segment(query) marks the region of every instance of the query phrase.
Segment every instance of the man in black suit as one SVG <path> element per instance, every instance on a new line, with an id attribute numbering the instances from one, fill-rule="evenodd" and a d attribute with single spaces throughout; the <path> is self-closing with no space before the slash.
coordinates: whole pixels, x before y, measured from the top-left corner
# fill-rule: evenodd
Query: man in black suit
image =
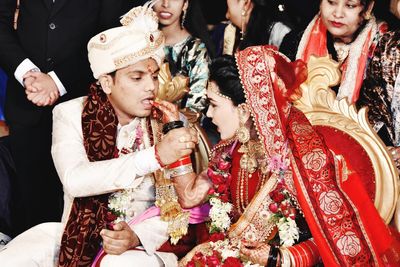
<path id="1" fill-rule="evenodd" d="M 93 79 L 88 63 L 86 46 L 90 37 L 102 30 L 119 25 L 119 17 L 136 5 L 136 1 L 112 0 L 0 0 L 0 67 L 7 71 L 8 77 L 5 111 L 6 120 L 10 129 L 10 145 L 17 173 L 17 186 L 15 194 L 13 224 L 15 228 L 13 234 L 17 234 L 32 226 L 45 221 L 60 221 L 62 209 L 62 188 L 53 164 L 50 152 L 52 125 L 52 108 L 56 103 L 87 94 L 88 86 Z M 16 27 L 12 27 L 16 9 L 18 14 Z M 20 2 L 19 11 L 16 2 Z"/>

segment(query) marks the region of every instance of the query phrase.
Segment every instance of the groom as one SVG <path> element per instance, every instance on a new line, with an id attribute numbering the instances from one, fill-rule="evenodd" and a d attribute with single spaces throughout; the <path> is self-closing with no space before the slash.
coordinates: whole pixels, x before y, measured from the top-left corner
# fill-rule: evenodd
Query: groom
<path id="1" fill-rule="evenodd" d="M 160 142 L 154 144 L 160 133 L 153 130 L 154 122 L 150 117 L 158 86 L 158 71 L 164 55 L 164 38 L 158 27 L 156 16 L 150 8 L 138 7 L 126 14 L 121 21 L 123 26 L 107 30 L 93 37 L 88 44 L 88 55 L 94 77 L 99 81 L 91 87 L 89 96 L 74 99 L 56 106 L 53 112 L 53 135 L 52 154 L 57 171 L 63 184 L 65 204 L 62 225 L 39 225 L 22 234 L 8 244 L 0 254 L 0 262 L 6 266 L 52 265 L 61 239 L 58 266 L 90 266 L 101 244 L 107 254 L 101 260 L 101 266 L 173 266 L 177 264 L 175 254 L 155 251 L 170 238 L 167 232 L 168 224 L 156 216 L 131 226 L 124 222 L 135 217 L 154 205 L 155 195 L 155 181 L 153 173 L 162 167 L 175 162 L 184 156 L 189 155 L 197 142 L 197 133 L 184 127 L 176 127 L 164 135 Z M 38 260 L 38 253 L 48 258 Z M 114 221 L 115 217 L 124 218 L 121 222 Z M 34 244 L 25 241 L 35 239 Z M 19 255 L 23 249 L 24 256 Z"/>

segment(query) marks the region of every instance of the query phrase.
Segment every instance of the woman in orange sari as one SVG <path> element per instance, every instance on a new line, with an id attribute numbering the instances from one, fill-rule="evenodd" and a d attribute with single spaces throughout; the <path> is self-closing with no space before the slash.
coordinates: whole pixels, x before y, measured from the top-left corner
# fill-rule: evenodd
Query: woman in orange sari
<path id="1" fill-rule="evenodd" d="M 212 185 L 207 198 L 211 207 L 209 215 L 210 242 L 200 244 L 181 260 L 181 266 L 250 266 L 255 263 L 264 266 L 313 266 L 321 262 L 326 266 L 379 266 L 399 264 L 398 253 L 398 245 L 359 183 L 357 174 L 346 172 L 346 165 L 332 154 L 321 137 L 315 132 L 303 113 L 291 105 L 290 99 L 298 95 L 297 88 L 305 80 L 307 71 L 302 61 L 291 62 L 281 54 L 269 46 L 255 46 L 236 53 L 235 58 L 227 56 L 214 60 L 210 69 L 210 81 L 207 91 L 210 106 L 207 114 L 218 127 L 222 141 L 213 148 L 207 173 Z M 196 188 L 196 181 L 192 187 L 178 187 L 182 181 L 179 177 L 177 190 L 179 197 L 188 205 L 194 194 L 188 188 Z"/>

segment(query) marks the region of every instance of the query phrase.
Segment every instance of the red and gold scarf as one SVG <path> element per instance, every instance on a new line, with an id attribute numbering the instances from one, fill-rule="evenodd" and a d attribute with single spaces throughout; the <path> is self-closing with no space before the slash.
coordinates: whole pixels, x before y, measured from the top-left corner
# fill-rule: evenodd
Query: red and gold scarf
<path id="1" fill-rule="evenodd" d="M 105 226 L 107 221 L 108 201 L 109 194 L 104 194 L 96 196 L 75 198 L 73 204 L 62 238 L 59 257 L 59 265 L 64 267 L 89 266 L 100 248 L 101 239 L 100 232 Z M 112 159 L 116 146 L 116 139 L 118 120 L 114 110 L 102 88 L 94 83 L 90 88 L 90 92 L 84 106 L 82 114 L 82 128 L 84 145 L 88 158 L 91 162 Z"/>

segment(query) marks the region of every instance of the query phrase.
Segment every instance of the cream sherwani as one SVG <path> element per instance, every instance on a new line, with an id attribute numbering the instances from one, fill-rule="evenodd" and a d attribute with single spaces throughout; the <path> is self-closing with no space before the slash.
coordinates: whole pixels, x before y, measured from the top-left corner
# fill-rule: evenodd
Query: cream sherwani
<path id="1" fill-rule="evenodd" d="M 82 197 L 114 192 L 120 189 L 134 188 L 135 210 L 135 216 L 139 214 L 154 204 L 155 196 L 154 182 L 151 173 L 160 168 L 154 154 L 154 147 L 149 148 L 109 160 L 93 162 L 89 162 L 83 144 L 83 138 L 81 122 L 81 116 L 85 97 L 80 97 L 55 106 L 53 113 L 53 134 L 52 155 L 59 176 L 63 184 L 64 194 L 64 211 L 61 223 L 45 223 L 31 228 L 14 239 L 0 251 L 0 260 L 1 264 L 8 267 L 18 266 L 52 266 L 56 265 L 62 233 L 67 220 L 75 197 Z M 107 255 L 103 260 L 101 266 L 177 266 L 177 260 L 173 253 L 161 253 L 156 251 L 162 244 L 168 240 L 167 223 L 161 221 L 159 217 L 154 217 L 131 227 L 140 240 L 144 251 L 128 251 L 119 256 Z M 118 127 L 117 145 L 120 150 L 128 140 L 129 133 L 133 130 L 131 124 Z"/>

